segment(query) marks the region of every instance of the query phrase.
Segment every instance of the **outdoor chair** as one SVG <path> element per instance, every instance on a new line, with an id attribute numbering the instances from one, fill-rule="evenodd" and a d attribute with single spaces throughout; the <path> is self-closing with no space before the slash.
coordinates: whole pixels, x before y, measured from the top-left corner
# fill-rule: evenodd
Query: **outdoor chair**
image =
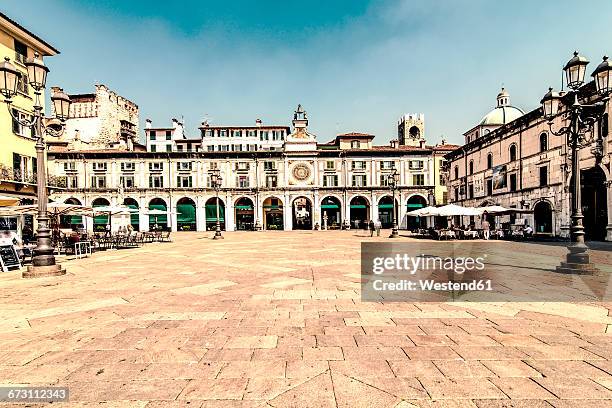
<path id="1" fill-rule="evenodd" d="M 170 236 L 171 232 L 169 231 L 164 231 L 166 232 L 161 232 L 159 238 L 159 242 L 171 242 Z"/>

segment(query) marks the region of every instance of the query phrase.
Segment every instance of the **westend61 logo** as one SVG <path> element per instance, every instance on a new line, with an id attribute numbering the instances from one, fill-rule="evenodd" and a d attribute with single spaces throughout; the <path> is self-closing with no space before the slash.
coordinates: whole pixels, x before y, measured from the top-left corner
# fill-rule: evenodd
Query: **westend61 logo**
<path id="1" fill-rule="evenodd" d="M 418 271 L 429 270 L 437 270 L 452 271 L 458 274 L 462 274 L 468 271 L 481 271 L 485 269 L 484 262 L 486 255 L 478 257 L 451 257 L 429 256 L 422 254 L 416 257 L 409 256 L 408 254 L 395 254 L 395 256 L 387 257 L 374 257 L 372 264 L 372 272 L 377 275 L 382 274 L 387 271 L 407 271 L 413 275 Z"/>

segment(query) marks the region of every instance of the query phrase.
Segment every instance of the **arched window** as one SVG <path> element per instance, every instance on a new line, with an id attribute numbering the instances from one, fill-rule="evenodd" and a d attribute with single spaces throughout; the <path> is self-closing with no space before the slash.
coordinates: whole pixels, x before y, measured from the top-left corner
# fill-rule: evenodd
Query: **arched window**
<path id="1" fill-rule="evenodd" d="M 455 166 L 454 169 L 454 178 L 457 179 L 459 178 L 459 171 L 458 166 Z"/>
<path id="2" fill-rule="evenodd" d="M 474 164 L 472 159 L 469 163 L 469 174 L 472 175 L 474 171 Z"/>
<path id="3" fill-rule="evenodd" d="M 490 152 L 487 156 L 487 169 L 491 169 L 493 166 L 493 157 L 491 153 Z"/>
<path id="4" fill-rule="evenodd" d="M 360 141 L 358 140 L 355 140 L 351 141 L 351 148 L 355 149 L 359 149 L 360 147 Z"/>
<path id="5" fill-rule="evenodd" d="M 509 149 L 510 161 L 515 161 L 517 158 L 517 149 L 516 144 L 512 144 Z"/>
<path id="6" fill-rule="evenodd" d="M 548 142 L 547 133 L 542 133 L 540 136 L 540 152 L 544 152 L 548 150 Z"/>

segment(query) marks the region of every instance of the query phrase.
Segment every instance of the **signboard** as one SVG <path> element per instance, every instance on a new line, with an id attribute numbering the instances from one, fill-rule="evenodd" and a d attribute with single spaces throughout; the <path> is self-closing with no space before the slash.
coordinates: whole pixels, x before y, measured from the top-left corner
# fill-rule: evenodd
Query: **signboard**
<path id="1" fill-rule="evenodd" d="M 20 260 L 15 248 L 13 245 L 0 245 L 0 265 L 3 271 L 7 273 L 10 268 L 21 268 Z"/>
<path id="2" fill-rule="evenodd" d="M 473 176 L 472 181 L 473 179 L 474 197 L 480 197 L 485 195 L 484 173 L 480 173 L 480 174 Z"/>
<path id="3" fill-rule="evenodd" d="M 507 170 L 506 165 L 500 165 L 493 167 L 493 174 L 492 178 L 493 190 L 497 190 L 506 188 L 506 174 Z"/>

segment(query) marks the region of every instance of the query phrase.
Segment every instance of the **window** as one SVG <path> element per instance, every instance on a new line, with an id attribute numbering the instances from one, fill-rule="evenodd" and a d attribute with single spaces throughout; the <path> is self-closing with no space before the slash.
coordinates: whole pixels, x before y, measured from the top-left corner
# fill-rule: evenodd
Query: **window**
<path id="1" fill-rule="evenodd" d="M 26 95 L 28 95 L 28 78 L 26 74 L 22 73 L 22 75 L 18 78 L 17 85 L 17 91 Z"/>
<path id="2" fill-rule="evenodd" d="M 325 162 L 327 163 L 326 164 L 325 169 L 328 170 L 335 170 L 335 162 L 333 160 L 329 160 Z"/>
<path id="3" fill-rule="evenodd" d="M 282 139 L 281 135 L 281 131 L 275 130 L 273 131 L 272 132 L 273 140 L 277 141 Z"/>
<path id="4" fill-rule="evenodd" d="M 106 171 L 107 169 L 107 163 L 105 162 L 94 162 L 92 165 L 93 171 Z"/>
<path id="5" fill-rule="evenodd" d="M 357 187 L 362 187 L 366 186 L 367 182 L 366 175 L 353 175 L 352 178 L 352 186 Z"/>
<path id="6" fill-rule="evenodd" d="M 390 170 L 395 168 L 395 162 L 393 161 L 382 161 L 380 164 L 380 168 L 383 170 Z"/>
<path id="7" fill-rule="evenodd" d="M 213 130 L 209 129 L 205 129 L 207 130 L 204 130 L 204 136 L 207 137 L 212 137 L 213 135 Z"/>
<path id="8" fill-rule="evenodd" d="M 260 140 L 269 140 L 269 132 L 267 131 L 261 131 L 260 134 Z"/>
<path id="9" fill-rule="evenodd" d="M 548 150 L 548 140 L 547 135 L 546 133 L 542 133 L 540 136 L 540 152 L 544 152 Z"/>
<path id="10" fill-rule="evenodd" d="M 539 185 L 542 186 L 547 186 L 548 184 L 548 170 L 547 166 L 543 166 L 539 168 Z"/>
<path id="11" fill-rule="evenodd" d="M 182 152 L 183 151 L 183 147 L 182 145 L 178 145 L 177 143 L 177 150 L 178 152 Z M 190 151 L 190 149 L 186 150 L 189 151 Z"/>
<path id="12" fill-rule="evenodd" d="M 439 184 L 442 186 L 444 186 L 446 181 L 444 176 L 445 175 L 441 173 L 439 176 Z"/>
<path id="13" fill-rule="evenodd" d="M 608 136 L 608 130 L 609 118 L 608 113 L 604 113 L 600 121 L 599 131 L 602 137 L 604 137 Z"/>
<path id="14" fill-rule="evenodd" d="M 131 162 L 124 162 L 122 163 L 121 164 L 121 171 L 134 171 L 135 169 L 135 163 Z"/>
<path id="15" fill-rule="evenodd" d="M 257 135 L 255 130 L 249 130 L 248 133 L 248 137 L 256 137 Z"/>
<path id="16" fill-rule="evenodd" d="M 229 151 L 229 145 L 220 145 L 219 147 L 219 151 L 223 151 L 225 152 Z"/>
<path id="17" fill-rule="evenodd" d="M 490 194 L 491 196 L 493 191 L 492 186 L 492 179 L 487 179 L 486 182 L 486 195 L 490 196 Z"/>
<path id="18" fill-rule="evenodd" d="M 469 164 L 469 173 L 471 176 L 474 172 L 474 165 L 473 161 L 470 161 Z"/>
<path id="19" fill-rule="evenodd" d="M 149 176 L 149 188 L 163 188 L 163 176 L 159 175 L 153 175 Z"/>
<path id="20" fill-rule="evenodd" d="M 218 168 L 218 163 L 216 162 L 211 162 L 209 165 L 209 169 L 212 170 L 217 170 Z"/>
<path id="21" fill-rule="evenodd" d="M 455 187 L 454 190 L 454 196 L 456 201 L 458 201 L 460 198 L 459 192 L 459 188 Z"/>
<path id="22" fill-rule="evenodd" d="M 191 171 L 192 169 L 192 162 L 177 162 L 177 170 L 180 171 Z"/>
<path id="23" fill-rule="evenodd" d="M 424 164 L 422 160 L 411 160 L 409 163 L 409 169 L 415 170 L 419 170 L 424 168 Z"/>
<path id="24" fill-rule="evenodd" d="M 515 174 L 510 174 L 509 177 L 510 191 L 513 192 L 517 191 L 517 175 Z"/>
<path id="25" fill-rule="evenodd" d="M 277 187 L 277 176 L 273 175 L 270 175 L 266 176 L 266 187 L 270 188 L 274 188 Z"/>
<path id="26" fill-rule="evenodd" d="M 14 41 L 15 55 L 15 60 L 22 63 L 23 64 L 25 64 L 27 59 L 27 46 L 23 43 L 15 39 Z"/>
<path id="27" fill-rule="evenodd" d="M 78 177 L 74 176 L 67 176 L 66 179 L 66 187 L 70 189 L 77 189 L 78 187 Z"/>
<path id="28" fill-rule="evenodd" d="M 126 188 L 134 188 L 135 185 L 134 180 L 134 176 L 121 176 L 120 179 L 120 183 L 121 187 Z"/>
<path id="29" fill-rule="evenodd" d="M 249 186 L 249 179 L 247 175 L 239 175 L 241 176 L 237 176 L 237 180 L 236 184 L 238 188 L 248 188 Z"/>
<path id="30" fill-rule="evenodd" d="M 492 169 L 493 165 L 493 156 L 490 152 L 487 156 L 487 169 Z"/>
<path id="31" fill-rule="evenodd" d="M 166 140 L 172 140 L 172 131 L 168 130 L 166 132 Z"/>
<path id="32" fill-rule="evenodd" d="M 106 188 L 106 176 L 92 176 L 91 180 L 92 182 L 92 188 L 97 189 L 102 189 Z"/>
<path id="33" fill-rule="evenodd" d="M 164 163 L 162 162 L 152 162 L 150 163 L 149 164 L 149 171 L 162 171 L 164 167 Z"/>
<path id="34" fill-rule="evenodd" d="M 381 174 L 380 177 L 380 181 L 379 185 L 383 187 L 387 187 L 389 185 L 388 182 L 388 175 L 384 174 Z"/>
<path id="35" fill-rule="evenodd" d="M 219 131 L 219 137 L 227 137 L 228 133 L 228 131 L 224 129 L 220 130 Z"/>
<path id="36" fill-rule="evenodd" d="M 12 129 L 15 134 L 26 137 L 33 137 L 34 133 L 33 128 L 26 127 L 21 125 L 16 119 L 12 119 Z M 17 117 L 23 121 L 27 121 L 31 120 L 31 115 L 28 114 L 13 108 L 13 115 Z"/>
<path id="37" fill-rule="evenodd" d="M 474 196 L 474 187 L 472 183 L 471 182 L 468 186 L 468 198 L 473 198 Z"/>
<path id="38" fill-rule="evenodd" d="M 166 145 L 166 152 L 172 152 L 172 145 Z"/>
<path id="39" fill-rule="evenodd" d="M 235 168 L 237 169 L 235 170 L 244 171 L 248 171 L 250 167 L 250 163 L 248 162 L 237 162 Z"/>
<path id="40" fill-rule="evenodd" d="M 413 185 L 418 186 L 426 185 L 425 184 L 425 175 L 423 174 L 414 174 L 413 177 Z"/>
<path id="41" fill-rule="evenodd" d="M 328 187 L 337 187 L 338 185 L 338 175 L 335 174 L 331 175 L 329 174 L 324 176 L 323 181 L 323 186 Z"/>
<path id="42" fill-rule="evenodd" d="M 239 130 L 235 130 L 232 132 L 232 136 L 235 137 L 242 137 L 242 132 Z"/>
<path id="43" fill-rule="evenodd" d="M 63 163 L 64 170 L 65 172 L 69 172 L 76 171 L 76 163 L 74 162 L 67 162 Z"/>
<path id="44" fill-rule="evenodd" d="M 269 171 L 277 170 L 276 169 L 275 162 L 269 161 L 265 161 L 264 164 L 264 170 Z"/>
<path id="45" fill-rule="evenodd" d="M 352 169 L 355 170 L 365 170 L 366 166 L 366 162 L 364 161 L 353 161 L 352 164 Z"/>
<path id="46" fill-rule="evenodd" d="M 149 133 L 150 140 L 156 140 L 156 131 L 152 130 L 150 130 Z"/>
<path id="47" fill-rule="evenodd" d="M 180 188 L 191 188 L 192 186 L 192 176 L 188 176 L 181 175 L 177 176 L 177 187 Z"/>
<path id="48" fill-rule="evenodd" d="M 156 152 L 157 150 L 157 146 L 155 145 L 151 145 L 150 147 L 150 151 L 152 152 Z"/>
<path id="49" fill-rule="evenodd" d="M 459 177 L 459 171 L 458 166 L 455 166 L 454 169 L 454 179 L 458 179 Z"/>
<path id="50" fill-rule="evenodd" d="M 355 140 L 351 141 L 351 148 L 354 149 L 359 149 L 360 147 L 360 141 L 358 140 Z"/>
<path id="51" fill-rule="evenodd" d="M 214 151 L 214 145 L 211 145 L 207 146 L 207 151 L 212 152 Z"/>
<path id="52" fill-rule="evenodd" d="M 517 157 L 517 148 L 516 144 L 512 144 L 509 149 L 510 161 L 516 161 Z"/>

